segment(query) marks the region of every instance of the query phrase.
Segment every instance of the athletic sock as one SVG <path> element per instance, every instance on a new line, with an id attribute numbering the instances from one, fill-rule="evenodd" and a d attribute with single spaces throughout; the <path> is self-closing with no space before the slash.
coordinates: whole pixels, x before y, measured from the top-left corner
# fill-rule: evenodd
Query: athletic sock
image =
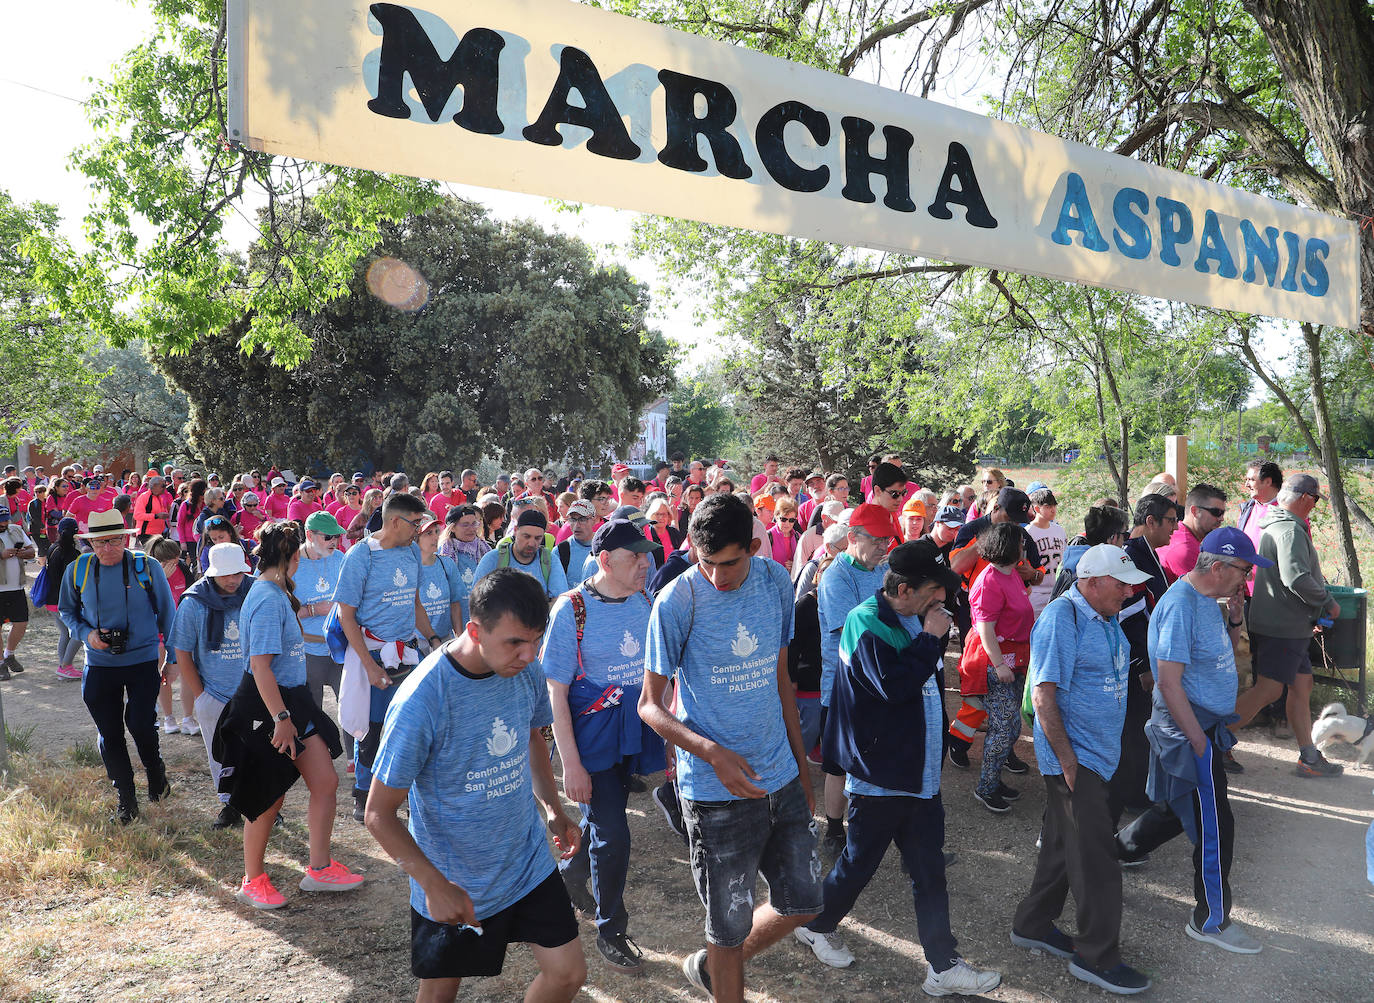
<path id="1" fill-rule="evenodd" d="M 14 655 L 14 650 L 5 648 L 3 657 L 7 659 Z"/>
<path id="2" fill-rule="evenodd" d="M 1300 748 L 1300 759 L 1307 762 L 1313 762 L 1319 757 L 1319 753 L 1315 745 L 1310 744 Z"/>

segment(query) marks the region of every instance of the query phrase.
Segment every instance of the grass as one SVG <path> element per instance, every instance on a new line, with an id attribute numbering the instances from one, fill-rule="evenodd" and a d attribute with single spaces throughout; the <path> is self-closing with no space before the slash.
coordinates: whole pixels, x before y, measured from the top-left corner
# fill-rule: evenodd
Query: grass
<path id="1" fill-rule="evenodd" d="M 81 767 L 97 767 L 103 764 L 95 741 L 79 739 L 66 751 L 67 758 L 75 765 Z"/>
<path id="2" fill-rule="evenodd" d="M 5 727 L 5 735 L 8 748 L 12 755 L 27 755 L 32 751 L 33 739 L 36 729 L 36 725 L 31 725 L 12 727 L 7 723 Z"/>

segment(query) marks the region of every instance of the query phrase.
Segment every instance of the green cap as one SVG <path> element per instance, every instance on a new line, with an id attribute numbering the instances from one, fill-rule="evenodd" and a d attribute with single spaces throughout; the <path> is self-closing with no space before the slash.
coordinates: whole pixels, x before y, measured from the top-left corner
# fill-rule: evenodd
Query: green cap
<path id="1" fill-rule="evenodd" d="M 332 535 L 337 536 L 342 535 L 345 531 L 331 513 L 321 510 L 311 514 L 305 521 L 305 528 L 309 531 L 317 532 L 326 535 Z"/>

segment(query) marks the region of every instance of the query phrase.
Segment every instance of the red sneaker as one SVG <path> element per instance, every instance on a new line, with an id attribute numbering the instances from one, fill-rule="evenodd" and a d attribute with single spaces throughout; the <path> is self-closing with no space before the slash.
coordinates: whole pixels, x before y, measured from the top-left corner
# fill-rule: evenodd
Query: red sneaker
<path id="1" fill-rule="evenodd" d="M 271 883 L 268 876 L 265 872 L 250 882 L 246 875 L 236 896 L 238 900 L 258 909 L 270 910 L 283 907 L 287 902 Z"/>
<path id="2" fill-rule="evenodd" d="M 341 892 L 355 890 L 364 880 L 364 876 L 351 871 L 344 865 L 332 859 L 327 867 L 320 869 L 308 868 L 299 886 L 304 891 Z"/>

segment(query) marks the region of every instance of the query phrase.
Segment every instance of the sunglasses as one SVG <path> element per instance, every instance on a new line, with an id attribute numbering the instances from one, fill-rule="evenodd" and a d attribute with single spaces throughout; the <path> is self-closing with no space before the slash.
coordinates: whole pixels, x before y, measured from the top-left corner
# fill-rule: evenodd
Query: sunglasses
<path id="1" fill-rule="evenodd" d="M 246 503 L 244 507 L 249 510 L 256 509 L 259 505 L 256 503 Z"/>
<path id="2" fill-rule="evenodd" d="M 321 538 L 326 541 L 334 541 L 340 538 L 341 534 L 320 534 Z"/>
<path id="3" fill-rule="evenodd" d="M 1209 513 L 1219 519 L 1224 517 L 1226 513 L 1226 509 L 1206 506 L 1196 506 L 1201 510 Z"/>
<path id="4" fill-rule="evenodd" d="M 905 490 L 901 489 L 885 489 L 883 493 L 894 499 L 902 499 L 905 495 Z"/>
<path id="5" fill-rule="evenodd" d="M 781 523 L 794 523 L 798 521 L 795 517 L 777 517 L 775 521 Z"/>

